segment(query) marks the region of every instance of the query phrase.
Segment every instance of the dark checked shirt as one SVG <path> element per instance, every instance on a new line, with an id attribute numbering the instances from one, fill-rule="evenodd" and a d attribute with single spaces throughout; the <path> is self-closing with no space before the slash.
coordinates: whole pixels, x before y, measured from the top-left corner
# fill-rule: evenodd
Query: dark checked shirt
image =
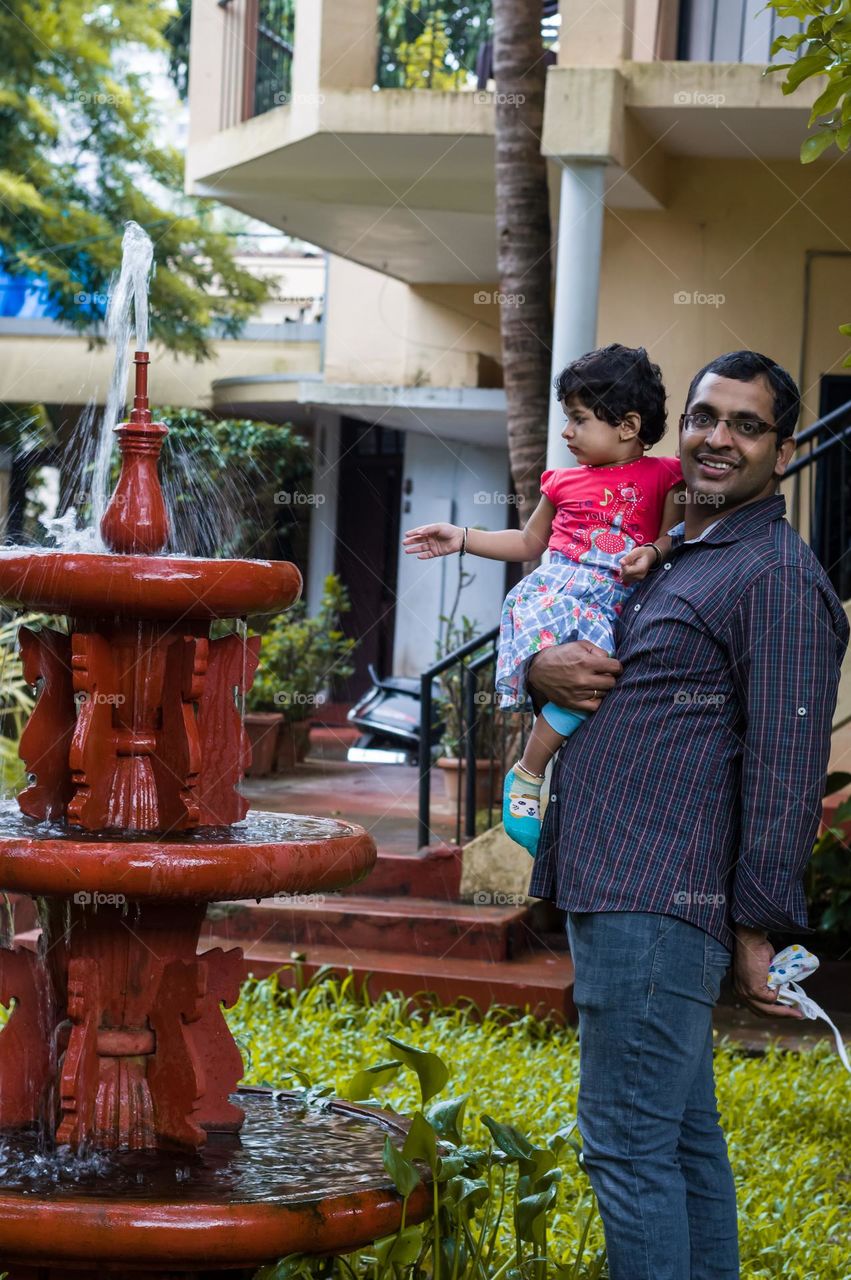
<path id="1" fill-rule="evenodd" d="M 771 930 L 807 929 L 807 913 L 802 879 L 818 826 L 840 670 L 850 631 L 845 613 L 817 559 L 785 520 L 785 499 L 778 495 L 742 507 L 717 521 L 701 538 L 685 543 L 683 524 L 672 530 L 673 550 L 628 599 L 616 629 L 617 656 L 624 671 L 599 707 L 566 742 L 556 762 L 530 892 L 575 912 L 646 911 L 679 917 L 694 923 L 732 950 L 734 921 Z"/>

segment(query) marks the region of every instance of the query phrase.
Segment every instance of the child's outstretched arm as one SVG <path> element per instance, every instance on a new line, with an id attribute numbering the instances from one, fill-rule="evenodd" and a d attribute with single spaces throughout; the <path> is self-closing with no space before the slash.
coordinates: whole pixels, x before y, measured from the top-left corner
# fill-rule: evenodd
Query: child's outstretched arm
<path id="1" fill-rule="evenodd" d="M 650 571 L 658 566 L 670 549 L 672 540 L 666 531 L 681 521 L 682 504 L 685 486 L 682 482 L 669 490 L 665 499 L 660 525 L 660 532 L 653 543 L 633 549 L 622 557 L 619 564 L 621 581 L 627 586 L 644 579 Z"/>
<path id="2" fill-rule="evenodd" d="M 542 555 L 549 542 L 555 510 L 554 504 L 547 497 L 542 497 L 536 509 L 522 530 L 487 531 L 473 528 L 467 530 L 466 552 L 480 557 L 510 562 L 522 562 L 536 560 Z M 422 560 L 447 555 L 461 551 L 464 541 L 464 527 L 445 523 L 420 526 L 407 531 L 402 540 L 406 554 L 414 554 Z"/>

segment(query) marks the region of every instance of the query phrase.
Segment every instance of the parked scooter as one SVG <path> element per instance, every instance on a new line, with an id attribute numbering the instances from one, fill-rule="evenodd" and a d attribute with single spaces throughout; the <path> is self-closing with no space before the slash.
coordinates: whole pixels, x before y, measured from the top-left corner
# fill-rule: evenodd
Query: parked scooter
<path id="1" fill-rule="evenodd" d="M 348 749 L 347 757 L 350 762 L 384 763 L 416 765 L 418 761 L 421 713 L 421 682 L 415 677 L 380 677 L 371 663 L 368 668 L 373 685 L 348 713 L 347 719 L 363 731 L 360 738 Z M 442 721 L 442 695 L 436 681 L 433 686 L 432 701 L 433 712 L 430 742 L 433 754 L 437 751 L 444 727 Z"/>

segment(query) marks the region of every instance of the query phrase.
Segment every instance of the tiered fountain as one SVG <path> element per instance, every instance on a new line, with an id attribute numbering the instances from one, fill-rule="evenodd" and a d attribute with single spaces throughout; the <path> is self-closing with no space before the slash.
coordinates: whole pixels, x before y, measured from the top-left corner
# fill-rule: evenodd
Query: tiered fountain
<path id="1" fill-rule="evenodd" d="M 335 1101 L 319 1113 L 291 1096 L 259 1090 L 236 1092 L 244 1067 L 221 1010 L 236 1001 L 243 969 L 241 950 L 196 952 L 207 903 L 344 887 L 369 873 L 377 851 L 364 829 L 335 821 L 248 812 L 237 787 L 251 756 L 238 708 L 259 661 L 259 638 L 210 637 L 212 620 L 281 611 L 298 599 L 300 574 L 291 563 L 180 558 L 160 554 L 169 532 L 156 461 L 168 429 L 151 419 L 147 394 L 148 354 L 135 354 L 135 398 L 130 420 L 117 428 L 122 470 L 100 526 L 107 554 L 7 548 L 0 557 L 0 602 L 67 618 L 67 629 L 20 630 L 25 678 L 38 687 L 37 704 L 19 743 L 29 785 L 0 818 L 0 889 L 36 896 L 42 929 L 37 951 L 23 947 L 0 950 L 0 1000 L 13 1010 L 0 1036 L 0 1267 L 15 1280 L 89 1280 L 102 1276 L 250 1276 L 261 1263 L 295 1252 L 329 1253 L 354 1248 L 396 1228 L 402 1204 L 381 1165 L 384 1139 L 405 1137 L 392 1118 Z"/>

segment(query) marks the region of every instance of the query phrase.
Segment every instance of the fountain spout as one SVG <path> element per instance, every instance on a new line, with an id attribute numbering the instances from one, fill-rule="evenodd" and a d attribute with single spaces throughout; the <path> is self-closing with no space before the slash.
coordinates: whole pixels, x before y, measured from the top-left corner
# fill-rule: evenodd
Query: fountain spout
<path id="1" fill-rule="evenodd" d="M 148 352 L 136 352 L 134 357 L 135 369 L 135 390 L 133 406 L 129 420 L 116 427 L 122 461 L 119 479 L 102 519 L 100 527 L 104 542 L 113 551 L 127 554 L 150 553 L 162 550 L 168 538 L 169 524 L 158 472 L 158 460 L 164 438 L 168 430 L 164 424 L 152 421 L 147 392 Z"/>

